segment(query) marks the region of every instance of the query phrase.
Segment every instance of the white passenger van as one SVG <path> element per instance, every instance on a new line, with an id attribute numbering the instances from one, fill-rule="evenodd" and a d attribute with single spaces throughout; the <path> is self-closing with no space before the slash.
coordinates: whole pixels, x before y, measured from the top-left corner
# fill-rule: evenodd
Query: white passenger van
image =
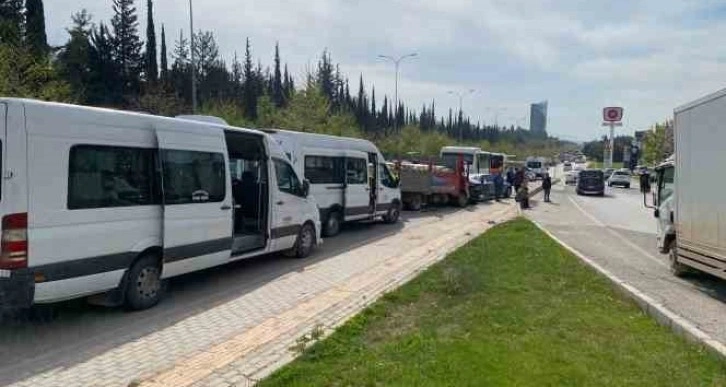
<path id="1" fill-rule="evenodd" d="M 168 118 L 111 110 L 18 99 L 0 99 L 0 169 L 2 176 L 0 187 L 1 245 L 0 266 L 0 309 L 27 307 L 34 303 L 48 303 L 96 294 L 106 304 L 126 303 L 129 308 L 140 309 L 154 306 L 161 296 L 163 279 L 274 251 L 287 251 L 299 257 L 307 256 L 319 241 L 320 222 L 315 201 L 307 195 L 308 185 L 300 180 L 279 146 L 267 135 L 259 131 L 240 129 L 214 123 Z"/>
<path id="2" fill-rule="evenodd" d="M 274 137 L 287 154 L 297 172 L 310 182 L 310 192 L 318 204 L 323 228 L 323 235 L 332 236 L 338 233 L 342 222 L 370 219 L 381 217 L 385 222 L 394 223 L 399 219 L 401 207 L 401 195 L 397 180 L 390 173 L 383 156 L 375 145 L 368 140 L 274 129 L 264 130 Z"/>

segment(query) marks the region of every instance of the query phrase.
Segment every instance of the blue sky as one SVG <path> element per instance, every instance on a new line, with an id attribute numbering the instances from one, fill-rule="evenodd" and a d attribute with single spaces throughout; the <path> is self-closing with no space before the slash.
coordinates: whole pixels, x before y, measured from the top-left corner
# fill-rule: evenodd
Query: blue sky
<path id="1" fill-rule="evenodd" d="M 625 121 L 619 133 L 633 133 L 672 116 L 673 108 L 726 86 L 726 5 L 723 0 L 664 1 L 660 0 L 539 0 L 406 0 L 195 0 L 195 28 L 214 31 L 225 59 L 244 52 L 245 37 L 251 37 L 254 56 L 270 65 L 275 42 L 279 40 L 283 58 L 298 77 L 314 65 L 323 48 L 329 50 L 357 91 L 357 78 L 362 72 L 367 85 L 375 83 L 379 107 L 383 94 L 394 95 L 393 66 L 376 58 L 378 54 L 398 55 L 416 51 L 420 57 L 403 63 L 398 94 L 411 106 L 418 107 L 435 99 L 439 115 L 446 113 L 449 107 L 458 108 L 458 99 L 447 92 L 474 89 L 478 90 L 464 99 L 464 111 L 476 121 L 527 125 L 529 103 L 549 99 L 549 133 L 569 139 L 587 140 L 602 136 L 601 108 L 617 104 L 625 108 Z M 52 44 L 62 44 L 67 38 L 66 30 L 73 12 L 86 7 L 97 22 L 111 18 L 111 0 L 45 0 L 49 39 Z M 188 36 L 188 0 L 154 0 L 157 30 L 165 23 L 170 48 L 182 28 Z M 146 1 L 137 1 L 142 33 L 145 29 Z"/>

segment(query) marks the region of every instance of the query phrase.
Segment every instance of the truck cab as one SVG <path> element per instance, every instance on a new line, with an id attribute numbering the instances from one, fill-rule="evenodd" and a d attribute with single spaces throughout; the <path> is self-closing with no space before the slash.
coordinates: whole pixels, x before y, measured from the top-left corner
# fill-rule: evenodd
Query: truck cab
<path id="1" fill-rule="evenodd" d="M 676 231 L 674 221 L 675 193 L 674 191 L 675 171 L 674 158 L 672 156 L 656 168 L 656 189 L 654 193 L 654 199 L 655 209 L 654 214 L 657 219 L 657 246 L 660 252 L 664 254 L 669 253 L 672 243 L 676 237 Z"/>

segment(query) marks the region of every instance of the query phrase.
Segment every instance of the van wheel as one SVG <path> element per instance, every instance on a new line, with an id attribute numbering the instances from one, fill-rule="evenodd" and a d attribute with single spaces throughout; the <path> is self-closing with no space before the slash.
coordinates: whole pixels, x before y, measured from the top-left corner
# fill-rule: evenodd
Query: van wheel
<path id="1" fill-rule="evenodd" d="M 161 277 L 161 268 L 157 257 L 152 255 L 147 255 L 138 260 L 127 273 L 128 277 L 125 294 L 127 308 L 134 310 L 141 310 L 149 308 L 155 305 L 160 301 L 163 290 L 163 285 Z"/>
<path id="2" fill-rule="evenodd" d="M 323 228 L 323 232 L 324 236 L 329 237 L 335 236 L 340 232 L 341 224 L 341 217 L 339 211 L 331 211 L 328 215 Z"/>
<path id="3" fill-rule="evenodd" d="M 396 203 L 392 203 L 391 207 L 388 209 L 387 213 L 383 217 L 384 222 L 388 224 L 392 224 L 397 223 L 400 217 L 400 205 Z"/>
<path id="4" fill-rule="evenodd" d="M 677 247 L 675 241 L 671 244 L 669 256 L 670 266 L 670 270 L 673 275 L 677 277 L 683 277 L 690 272 L 688 267 L 677 261 L 678 254 L 677 251 Z"/>
<path id="5" fill-rule="evenodd" d="M 297 237 L 294 247 L 289 251 L 287 255 L 297 258 L 305 258 L 309 256 L 313 249 L 315 245 L 316 241 L 315 229 L 311 224 L 307 223 L 301 229 Z"/>

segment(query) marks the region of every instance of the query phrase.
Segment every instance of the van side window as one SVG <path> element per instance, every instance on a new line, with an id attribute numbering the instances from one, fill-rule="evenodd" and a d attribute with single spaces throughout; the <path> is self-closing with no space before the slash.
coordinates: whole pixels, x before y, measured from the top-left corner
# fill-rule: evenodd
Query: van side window
<path id="1" fill-rule="evenodd" d="M 352 158 L 348 158 L 346 161 L 346 168 L 347 184 L 367 184 L 367 170 L 368 164 L 365 159 Z"/>
<path id="2" fill-rule="evenodd" d="M 311 184 L 344 184 L 344 159 L 337 157 L 315 156 L 305 156 L 305 178 L 309 180 Z"/>
<path id="3" fill-rule="evenodd" d="M 152 205 L 160 203 L 159 191 L 155 177 L 156 172 L 154 156 L 154 150 L 150 149 L 107 146 L 79 145 L 71 148 L 70 152 L 68 193 L 67 204 L 69 209 L 82 209 Z"/>
<path id="4" fill-rule="evenodd" d="M 290 164 L 280 159 L 274 159 L 278 189 L 281 191 L 294 195 L 301 196 L 302 190 L 302 186 L 298 178 Z"/>
<path id="5" fill-rule="evenodd" d="M 220 153 L 174 150 L 162 150 L 164 195 L 165 205 L 214 202 L 220 202 L 224 200 L 226 192 L 226 181 L 224 156 Z"/>
<path id="6" fill-rule="evenodd" d="M 669 167 L 664 169 L 661 181 L 659 196 L 659 202 L 661 203 L 667 199 L 673 194 L 674 188 L 674 183 L 675 167 Z"/>

